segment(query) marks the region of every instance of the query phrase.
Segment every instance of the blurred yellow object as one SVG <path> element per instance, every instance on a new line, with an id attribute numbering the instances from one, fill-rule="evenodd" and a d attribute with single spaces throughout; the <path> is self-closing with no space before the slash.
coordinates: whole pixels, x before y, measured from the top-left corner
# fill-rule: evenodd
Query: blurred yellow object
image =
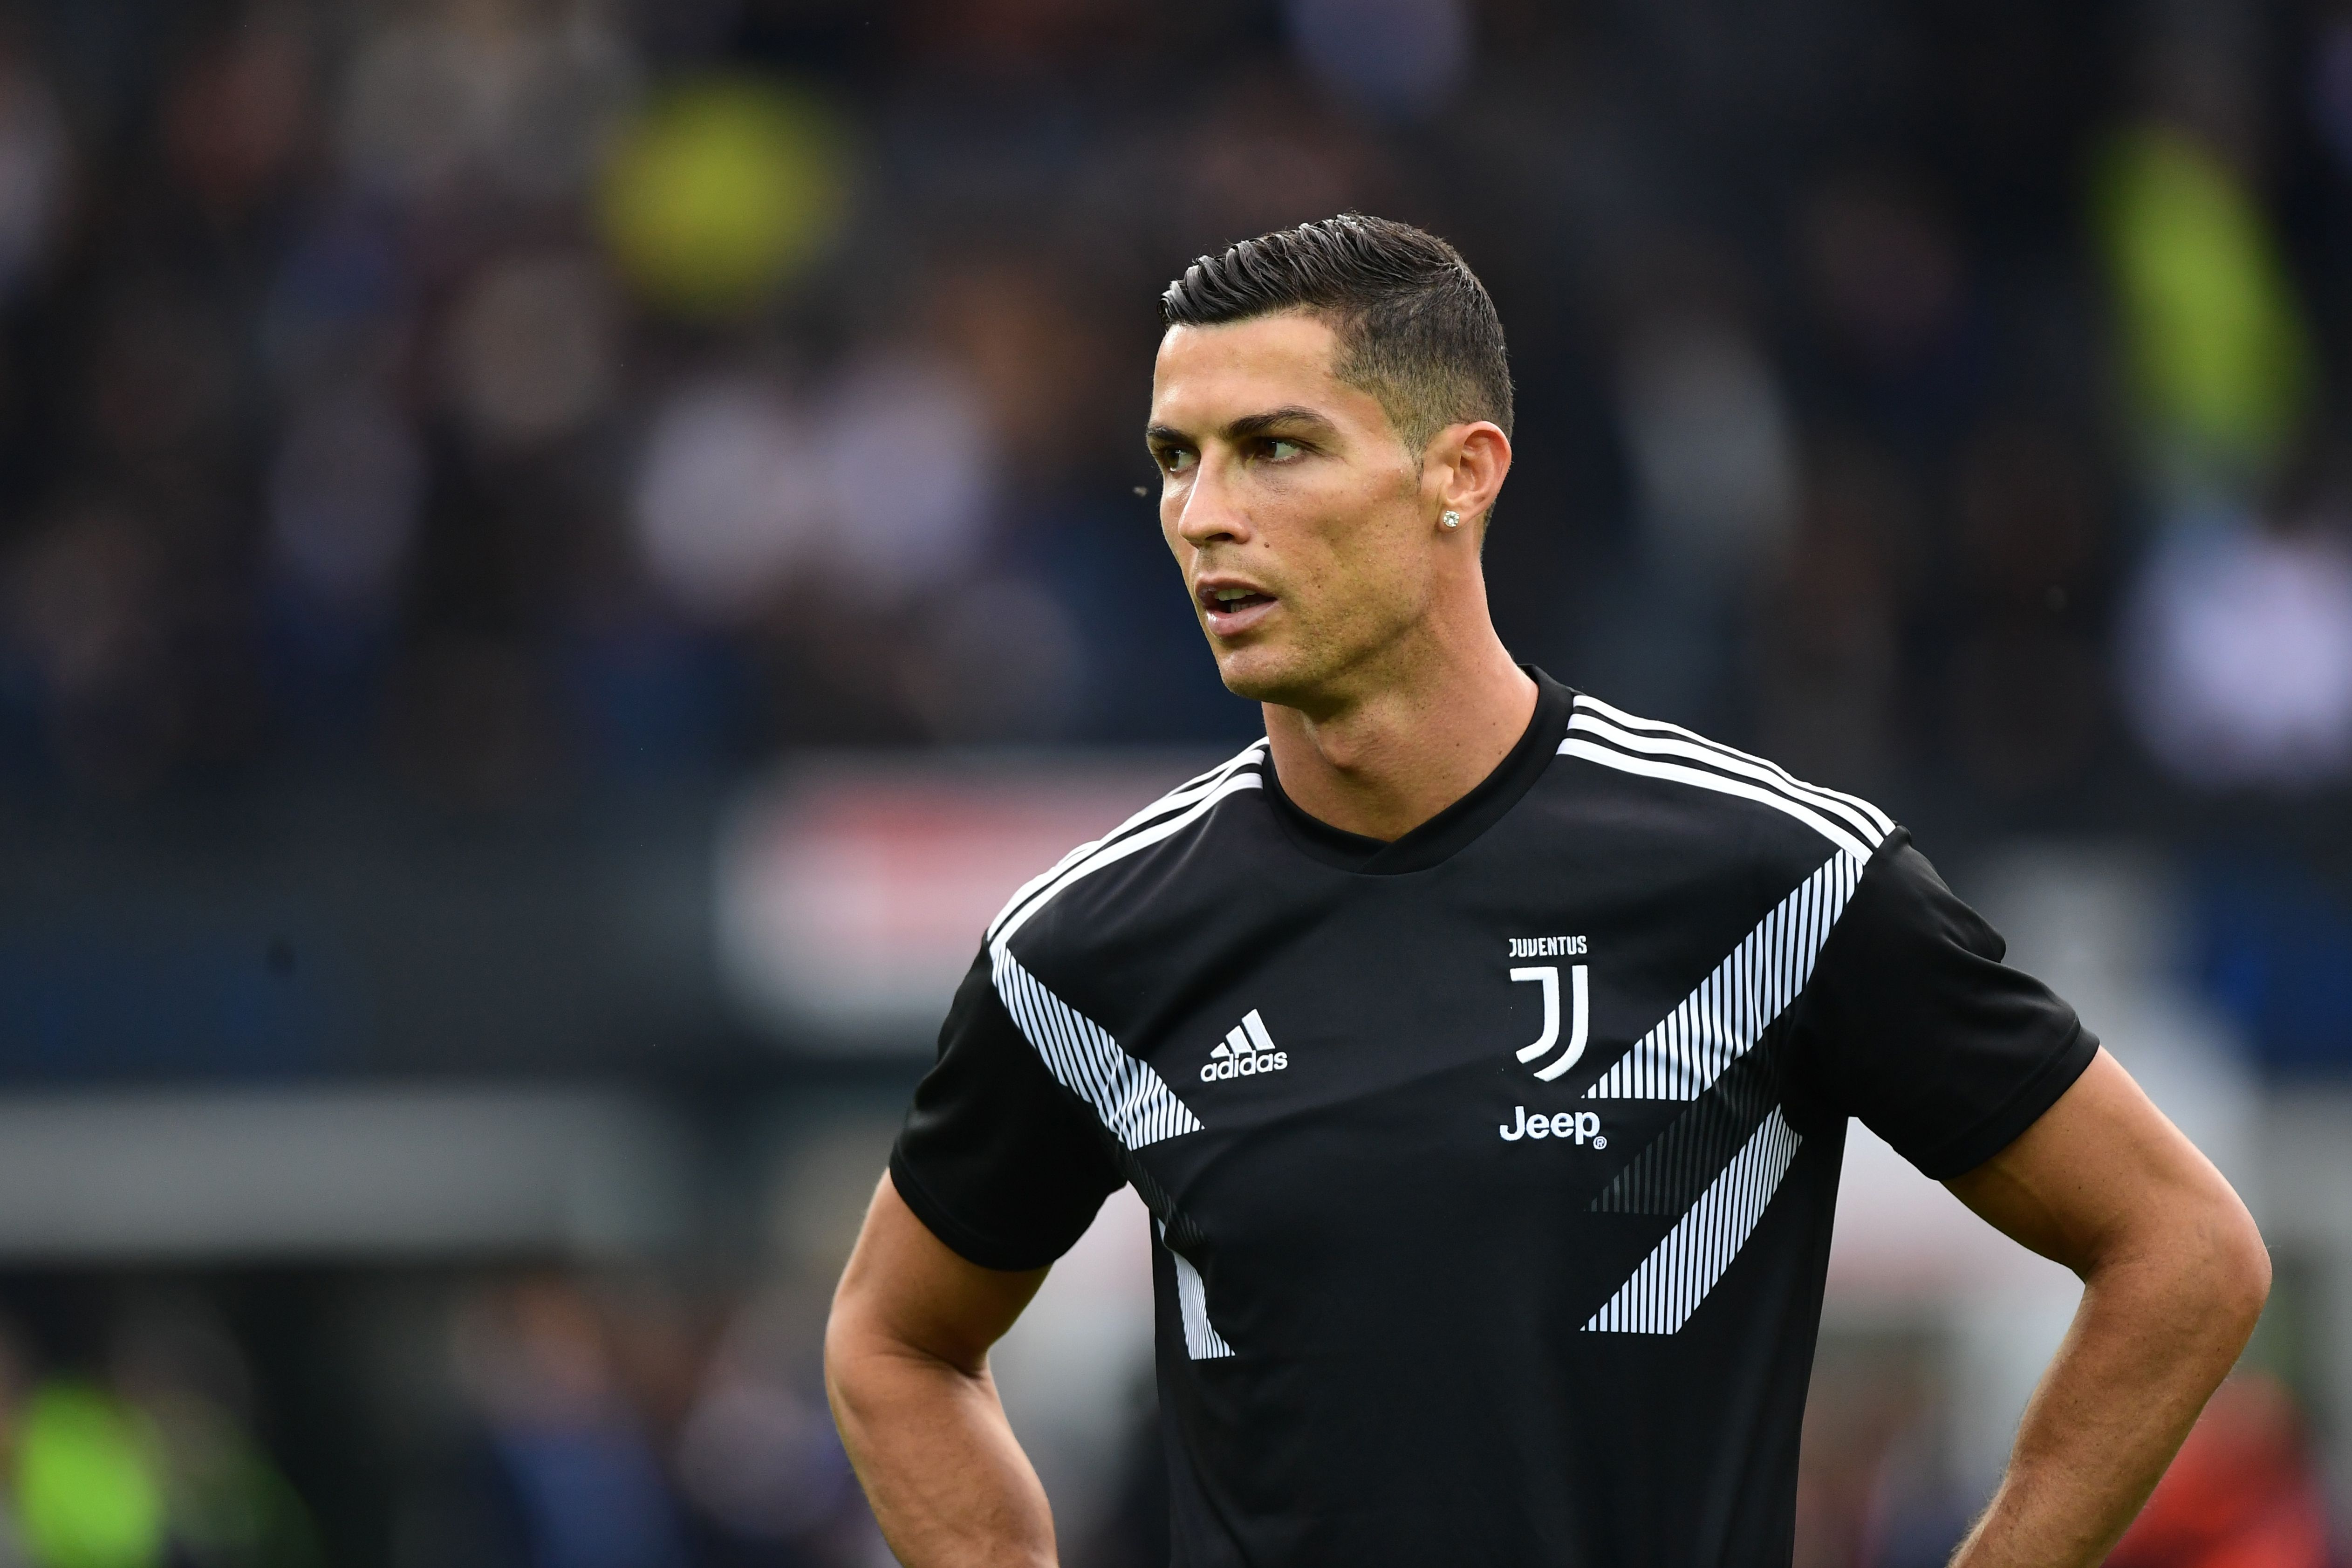
<path id="1" fill-rule="evenodd" d="M 150 1568 L 163 1562 L 167 1546 L 166 1506 L 155 1439 L 149 1422 L 121 1402 L 88 1384 L 59 1381 L 39 1389 L 27 1404 L 19 1430 L 16 1485 L 18 1521 L 26 1549 L 39 1568 Z"/>
<path id="2" fill-rule="evenodd" d="M 2257 197 L 2222 159 L 2190 135 L 2171 127 L 2149 124 L 2113 142 L 2098 171 L 2097 214 L 2105 250 L 2116 285 L 2134 386 L 2162 472 L 2187 485 L 2239 487 L 2259 479 L 2294 437 L 2313 388 L 2312 353 L 2303 314 Z"/>
<path id="3" fill-rule="evenodd" d="M 599 205 L 604 237 L 624 274 L 653 303 L 686 315 L 723 315 L 751 308 L 822 251 L 838 230 L 847 198 L 847 139 L 836 120 L 814 95 L 774 83 L 743 79 L 718 79 L 687 84 L 657 96 L 623 136 L 603 176 Z"/>

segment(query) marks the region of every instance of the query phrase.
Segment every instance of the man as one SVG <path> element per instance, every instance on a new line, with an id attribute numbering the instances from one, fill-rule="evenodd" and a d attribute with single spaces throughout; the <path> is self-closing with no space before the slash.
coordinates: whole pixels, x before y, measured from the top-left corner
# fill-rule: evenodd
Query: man
<path id="1" fill-rule="evenodd" d="M 828 1338 L 828 1383 L 844 1437 L 893 1550 L 910 1566 L 1052 1563 L 1051 1514 L 991 1385 L 985 1355 L 1113 1188 L 1132 1182 L 1153 1215 L 1161 1417 L 1169 1448 L 1175 1565 L 1748 1565 L 1790 1561 L 1798 1441 L 1847 1117 L 1859 1116 L 1992 1224 L 2084 1279 L 2082 1309 L 2025 1416 L 2007 1477 L 1957 1560 L 1970 1568 L 2095 1563 L 2128 1521 L 2250 1332 L 2268 1289 L 2267 1255 L 2238 1198 L 2053 994 L 1999 961 L 2003 946 L 1875 807 L 1515 666 L 1488 620 L 1479 545 L 1510 463 L 1511 393 L 1500 326 L 1485 290 L 1449 246 L 1409 226 L 1349 216 L 1274 234 L 1200 260 L 1167 290 L 1147 441 L 1162 474 L 1161 523 L 1227 687 L 1263 703 L 1267 736 L 1023 887 L 986 933 L 841 1283 Z"/>

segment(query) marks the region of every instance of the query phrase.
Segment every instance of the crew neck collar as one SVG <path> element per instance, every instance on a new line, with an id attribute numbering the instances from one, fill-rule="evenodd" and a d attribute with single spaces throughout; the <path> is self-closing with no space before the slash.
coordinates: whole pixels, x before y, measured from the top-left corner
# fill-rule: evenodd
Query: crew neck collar
<path id="1" fill-rule="evenodd" d="M 1575 693 L 1530 664 L 1519 666 L 1538 685 L 1538 699 L 1528 726 L 1508 754 L 1478 784 L 1443 810 L 1394 841 L 1384 841 L 1336 827 L 1307 813 L 1283 791 L 1270 752 L 1263 773 L 1265 799 L 1287 837 L 1308 857 L 1349 872 L 1386 875 L 1422 870 L 1437 865 L 1475 840 L 1512 808 L 1542 774 L 1564 737 Z"/>

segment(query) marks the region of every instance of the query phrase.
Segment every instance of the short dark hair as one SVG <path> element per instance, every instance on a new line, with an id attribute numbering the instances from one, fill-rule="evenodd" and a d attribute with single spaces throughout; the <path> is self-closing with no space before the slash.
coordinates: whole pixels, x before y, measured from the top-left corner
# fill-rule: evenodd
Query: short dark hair
<path id="1" fill-rule="evenodd" d="M 1167 288 L 1160 301 L 1166 326 L 1222 324 L 1296 310 L 1328 317 L 1339 342 L 1338 376 L 1378 398 L 1408 447 L 1417 453 L 1446 425 L 1475 420 L 1489 420 L 1508 434 L 1513 426 L 1513 394 L 1501 321 L 1486 290 L 1451 244 L 1420 228 L 1391 219 L 1347 213 L 1236 243 L 1219 255 L 1201 257 Z"/>

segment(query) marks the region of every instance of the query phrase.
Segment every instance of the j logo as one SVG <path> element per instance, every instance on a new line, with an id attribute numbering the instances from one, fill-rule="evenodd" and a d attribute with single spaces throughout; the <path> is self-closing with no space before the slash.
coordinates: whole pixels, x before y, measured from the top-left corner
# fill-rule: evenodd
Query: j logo
<path id="1" fill-rule="evenodd" d="M 1559 970 L 1555 966 L 1513 968 L 1508 976 L 1515 983 L 1536 983 L 1541 985 L 1544 1015 L 1541 1036 L 1533 1043 L 1517 1051 L 1517 1059 L 1523 1063 L 1536 1062 L 1557 1045 L 1560 1032 Z M 1557 1059 L 1536 1071 L 1535 1076 L 1544 1081 L 1555 1080 L 1576 1064 L 1585 1050 L 1589 1030 L 1588 965 L 1577 964 L 1570 971 L 1572 993 L 1570 1037 L 1565 1050 Z"/>

